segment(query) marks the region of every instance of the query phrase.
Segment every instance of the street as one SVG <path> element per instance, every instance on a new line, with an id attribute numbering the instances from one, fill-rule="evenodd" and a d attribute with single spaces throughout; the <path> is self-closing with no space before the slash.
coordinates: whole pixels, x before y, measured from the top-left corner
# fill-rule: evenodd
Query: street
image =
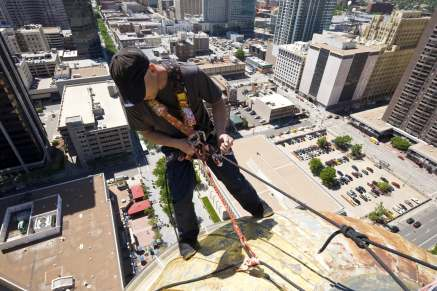
<path id="1" fill-rule="evenodd" d="M 410 241 L 425 249 L 429 249 L 437 244 L 437 206 L 434 201 L 432 201 L 424 205 L 419 209 L 408 214 L 408 215 L 398 219 L 389 224 L 398 226 L 400 230 L 399 234 L 406 238 Z M 407 223 L 406 220 L 411 217 L 415 221 L 419 221 L 422 225 L 418 228 L 414 228 L 413 225 Z"/>

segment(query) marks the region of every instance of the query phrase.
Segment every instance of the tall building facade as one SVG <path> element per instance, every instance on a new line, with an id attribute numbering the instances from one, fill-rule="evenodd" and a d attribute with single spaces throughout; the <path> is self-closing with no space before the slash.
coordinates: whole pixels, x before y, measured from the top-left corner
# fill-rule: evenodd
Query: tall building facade
<path id="1" fill-rule="evenodd" d="M 297 42 L 293 44 L 283 45 L 279 46 L 279 50 L 276 63 L 274 69 L 274 80 L 281 85 L 293 90 L 298 90 L 302 76 L 303 70 L 309 47 L 309 43 L 305 42 Z"/>
<path id="2" fill-rule="evenodd" d="M 174 2 L 176 17 L 179 20 L 184 19 L 185 15 L 201 15 L 202 13 L 202 0 L 175 0 Z"/>
<path id="3" fill-rule="evenodd" d="M 420 40 L 419 45 L 414 56 L 401 80 L 385 113 L 383 119 L 394 126 L 432 145 L 437 146 L 437 43 L 437 11 L 435 11 L 425 31 Z"/>
<path id="4" fill-rule="evenodd" d="M 248 35 L 252 34 L 254 29 L 254 23 L 256 12 L 256 0 L 228 0 L 228 29 L 231 31 L 236 31 Z"/>
<path id="5" fill-rule="evenodd" d="M 6 44 L 0 34 L 0 172 L 8 172 L 26 170 L 35 167 L 44 165 L 48 158 L 48 142 L 45 131 L 34 108 L 24 84 L 16 68 Z"/>
<path id="6" fill-rule="evenodd" d="M 365 29 L 362 41 L 364 44 L 374 46 L 380 49 L 379 57 L 363 95 L 365 103 L 387 102 L 395 91 L 414 53 L 423 32 L 430 18 L 421 16 L 421 12 L 415 11 L 396 11 L 387 19 L 383 15 L 375 16 L 369 26 Z"/>
<path id="7" fill-rule="evenodd" d="M 63 29 L 69 29 L 69 24 L 67 15 L 64 7 L 63 0 L 2 0 L 0 6 L 0 15 L 4 15 L 4 17 L 8 23 L 15 27 L 21 27 L 30 24 L 40 24 L 44 26 L 59 26 Z"/>
<path id="8" fill-rule="evenodd" d="M 279 8 L 275 27 L 274 40 L 274 44 L 288 44 L 297 41 L 306 41 L 311 40 L 313 33 L 321 33 L 324 29 L 328 29 L 332 18 L 336 3 L 336 0 L 279 0 Z"/>
<path id="9" fill-rule="evenodd" d="M 353 105 L 360 102 L 364 89 L 365 89 L 370 75 L 373 70 L 378 57 L 379 50 L 375 48 L 363 46 L 358 44 L 346 34 L 330 32 L 325 31 L 323 35 L 319 34 L 314 34 L 308 53 L 303 71 L 299 89 L 300 94 L 322 106 L 329 110 L 338 111 L 348 110 Z"/>
<path id="10" fill-rule="evenodd" d="M 210 31 L 215 34 L 218 34 L 230 31 L 239 32 L 248 35 L 253 34 L 256 9 L 256 0 L 203 0 L 203 13 L 204 21 L 210 24 Z"/>
<path id="11" fill-rule="evenodd" d="M 50 48 L 46 37 L 43 31 L 42 25 L 27 25 L 21 28 L 16 30 L 16 35 L 19 47 L 22 52 L 33 52 L 48 51 Z"/>
<path id="12" fill-rule="evenodd" d="M 91 5 L 90 0 L 63 0 L 65 10 L 68 16 L 74 44 L 78 52 L 78 56 L 82 58 L 100 58 L 102 55 L 102 50 L 99 36 L 97 30 L 97 25 Z"/>

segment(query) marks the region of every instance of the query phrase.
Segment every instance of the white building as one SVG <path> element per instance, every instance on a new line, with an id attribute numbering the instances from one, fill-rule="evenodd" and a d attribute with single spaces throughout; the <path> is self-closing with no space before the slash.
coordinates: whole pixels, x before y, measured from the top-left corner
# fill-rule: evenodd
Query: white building
<path id="1" fill-rule="evenodd" d="M 53 50 L 54 51 L 35 53 L 26 53 L 21 55 L 25 61 L 28 65 L 33 77 L 38 77 L 43 78 L 52 77 L 54 73 L 56 65 L 59 63 L 59 57 L 57 51 Z"/>
<path id="2" fill-rule="evenodd" d="M 13 28 L 0 28 L 0 33 L 3 37 L 12 55 L 16 54 L 21 53 L 21 51 L 19 47 L 15 32 Z"/>
<path id="3" fill-rule="evenodd" d="M 47 39 L 43 31 L 42 25 L 27 25 L 21 28 L 16 30 L 16 34 L 17 38 L 21 51 L 26 52 L 32 52 L 49 51 L 50 49 Z"/>
<path id="4" fill-rule="evenodd" d="M 132 144 L 127 121 L 115 84 L 111 81 L 104 81 L 85 84 L 71 85 L 65 86 L 63 91 L 62 98 L 60 116 L 58 127 L 61 134 L 66 144 L 68 152 L 72 155 L 76 155 L 81 165 L 86 166 L 88 161 L 98 158 L 126 152 L 132 152 Z"/>
<path id="5" fill-rule="evenodd" d="M 29 89 L 32 84 L 33 80 L 33 77 L 28 65 L 24 60 L 20 59 L 19 58 L 15 64 L 15 65 L 20 76 L 23 81 L 24 85 L 25 85 L 26 89 Z"/>
<path id="6" fill-rule="evenodd" d="M 279 46 L 279 50 L 278 54 L 274 68 L 274 80 L 280 85 L 284 86 L 293 90 L 298 90 L 300 83 L 306 58 L 308 53 L 309 43 L 305 42 L 295 42 L 294 44 L 290 44 L 284 45 Z"/>
<path id="7" fill-rule="evenodd" d="M 379 53 L 379 49 L 377 48 L 360 45 L 343 33 L 324 32 L 323 34 L 315 34 L 309 49 L 304 68 L 299 90 L 301 94 L 328 109 L 337 110 L 341 110 L 357 101 L 361 99 L 371 74 L 375 66 Z"/>
<path id="8" fill-rule="evenodd" d="M 288 99 L 281 95 L 276 93 L 273 94 L 260 97 L 252 97 L 249 101 L 249 107 L 256 112 L 257 115 L 267 122 L 278 119 L 286 117 L 290 117 L 299 112 L 298 108 Z"/>
<path id="9" fill-rule="evenodd" d="M 161 36 L 157 34 L 145 34 L 137 32 L 129 32 L 123 33 L 119 31 L 121 30 L 116 30 L 114 34 L 116 40 L 120 48 L 131 47 L 146 48 L 150 48 L 159 47 L 161 44 Z"/>

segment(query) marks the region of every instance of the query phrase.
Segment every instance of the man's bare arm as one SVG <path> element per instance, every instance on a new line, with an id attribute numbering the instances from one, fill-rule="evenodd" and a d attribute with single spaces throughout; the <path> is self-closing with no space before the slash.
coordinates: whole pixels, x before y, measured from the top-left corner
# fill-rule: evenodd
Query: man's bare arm
<path id="1" fill-rule="evenodd" d="M 226 116 L 226 108 L 223 99 L 217 102 L 212 104 L 212 111 L 218 142 L 220 149 L 224 154 L 230 151 L 233 144 L 233 138 L 227 134 L 226 134 L 225 130 L 227 125 L 228 120 Z"/>
<path id="2" fill-rule="evenodd" d="M 222 98 L 221 100 L 217 102 L 212 104 L 212 113 L 215 127 L 216 131 L 218 137 L 226 132 L 225 131 L 227 125 L 226 110 L 224 102 Z"/>
<path id="3" fill-rule="evenodd" d="M 190 156 L 194 154 L 194 148 L 190 143 L 189 144 L 187 139 L 183 138 L 182 139 L 174 138 L 168 136 L 164 134 L 151 130 L 143 130 L 142 133 L 143 137 L 147 140 L 154 144 L 161 145 L 173 148 L 178 149 Z"/>

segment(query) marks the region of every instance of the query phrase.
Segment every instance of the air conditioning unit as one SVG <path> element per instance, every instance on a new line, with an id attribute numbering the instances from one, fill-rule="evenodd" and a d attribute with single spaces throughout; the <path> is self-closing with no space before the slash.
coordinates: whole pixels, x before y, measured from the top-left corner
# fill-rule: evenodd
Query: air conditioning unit
<path id="1" fill-rule="evenodd" d="M 45 230 L 52 227 L 52 221 L 54 218 L 54 216 L 52 215 L 47 215 L 45 216 L 40 216 L 35 219 L 34 226 L 33 228 L 35 232 L 37 232 Z"/>

